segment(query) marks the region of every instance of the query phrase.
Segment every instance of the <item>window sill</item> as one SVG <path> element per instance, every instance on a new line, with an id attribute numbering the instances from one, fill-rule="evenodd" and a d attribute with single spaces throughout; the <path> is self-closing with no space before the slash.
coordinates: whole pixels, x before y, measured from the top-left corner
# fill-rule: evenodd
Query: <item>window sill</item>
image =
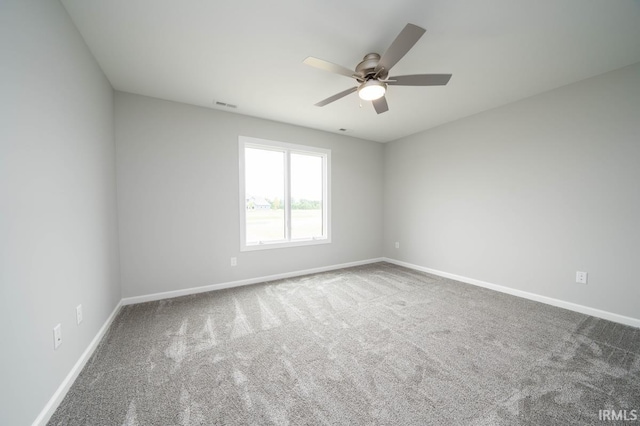
<path id="1" fill-rule="evenodd" d="M 319 238 L 317 239 L 309 239 L 292 241 L 282 242 L 269 242 L 247 245 L 241 244 L 240 252 L 263 250 L 286 248 L 303 246 L 318 245 L 331 243 L 331 238 Z"/>

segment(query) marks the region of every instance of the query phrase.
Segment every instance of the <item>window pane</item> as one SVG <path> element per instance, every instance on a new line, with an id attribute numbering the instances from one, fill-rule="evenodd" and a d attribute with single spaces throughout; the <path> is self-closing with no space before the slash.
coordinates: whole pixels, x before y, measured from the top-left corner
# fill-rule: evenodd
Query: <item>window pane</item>
<path id="1" fill-rule="evenodd" d="M 291 235 L 293 239 L 319 237 L 323 237 L 323 198 L 323 157 L 314 155 L 296 154 L 292 153 L 290 158 L 291 178 Z"/>
<path id="2" fill-rule="evenodd" d="M 275 241 L 285 239 L 284 190 L 284 170 L 285 156 L 284 152 L 259 149 L 255 148 L 246 148 L 245 152 L 246 236 L 246 243 L 253 243 Z"/>

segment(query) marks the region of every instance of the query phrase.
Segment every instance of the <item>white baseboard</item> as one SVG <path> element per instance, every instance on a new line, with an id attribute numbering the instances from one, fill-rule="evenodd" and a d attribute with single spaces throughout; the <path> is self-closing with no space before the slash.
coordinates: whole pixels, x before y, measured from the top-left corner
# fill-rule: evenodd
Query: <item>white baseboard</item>
<path id="1" fill-rule="evenodd" d="M 625 316 L 557 299 L 532 293 L 474 279 L 413 264 L 389 258 L 383 258 L 384 261 L 401 266 L 451 279 L 473 285 L 520 297 L 558 307 L 627 325 L 640 328 L 640 319 Z"/>
<path id="2" fill-rule="evenodd" d="M 122 299 L 116 306 L 108 318 L 77 361 L 53 395 L 33 423 L 32 426 L 44 426 L 49 420 L 66 395 L 72 385 L 85 365 L 92 355 L 105 334 L 109 328 L 119 310 L 122 305 Z"/>
<path id="3" fill-rule="evenodd" d="M 127 305 L 178 297 L 188 295 L 241 286 L 282 279 L 339 269 L 369 264 L 384 261 L 384 257 L 346 263 L 284 273 L 241 280 L 185 289 L 151 294 L 124 298 L 122 300 L 122 305 Z"/>

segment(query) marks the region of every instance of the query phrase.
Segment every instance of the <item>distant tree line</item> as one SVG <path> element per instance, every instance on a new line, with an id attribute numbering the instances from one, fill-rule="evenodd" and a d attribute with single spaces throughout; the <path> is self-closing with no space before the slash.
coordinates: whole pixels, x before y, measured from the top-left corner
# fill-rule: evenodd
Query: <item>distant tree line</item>
<path id="1" fill-rule="evenodd" d="M 297 200 L 292 200 L 291 208 L 297 210 L 312 210 L 321 209 L 322 207 L 321 201 L 313 200 L 309 200 L 305 199 Z"/>
<path id="2" fill-rule="evenodd" d="M 292 199 L 291 206 L 292 210 L 316 210 L 322 208 L 322 202 L 317 200 L 297 199 Z M 266 198 L 266 201 L 271 205 L 271 209 L 276 210 L 284 208 L 284 203 L 277 197 L 271 200 Z"/>

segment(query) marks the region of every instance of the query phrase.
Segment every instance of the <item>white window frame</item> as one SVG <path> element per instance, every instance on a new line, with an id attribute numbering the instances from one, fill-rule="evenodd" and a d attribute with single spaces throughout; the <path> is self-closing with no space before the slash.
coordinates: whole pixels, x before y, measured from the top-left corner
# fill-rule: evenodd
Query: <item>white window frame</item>
<path id="1" fill-rule="evenodd" d="M 239 136 L 239 190 L 240 212 L 240 252 L 249 251 L 292 247 L 323 244 L 331 243 L 331 150 L 314 147 L 268 140 L 244 136 Z M 284 170 L 285 180 L 284 212 L 285 216 L 285 240 L 280 240 L 247 244 L 246 237 L 246 202 L 245 169 L 245 151 L 246 147 L 285 152 Z M 290 158 L 291 154 L 302 154 L 319 156 L 323 158 L 323 198 L 322 209 L 324 237 L 291 239 L 291 213 L 290 192 L 291 180 Z"/>

